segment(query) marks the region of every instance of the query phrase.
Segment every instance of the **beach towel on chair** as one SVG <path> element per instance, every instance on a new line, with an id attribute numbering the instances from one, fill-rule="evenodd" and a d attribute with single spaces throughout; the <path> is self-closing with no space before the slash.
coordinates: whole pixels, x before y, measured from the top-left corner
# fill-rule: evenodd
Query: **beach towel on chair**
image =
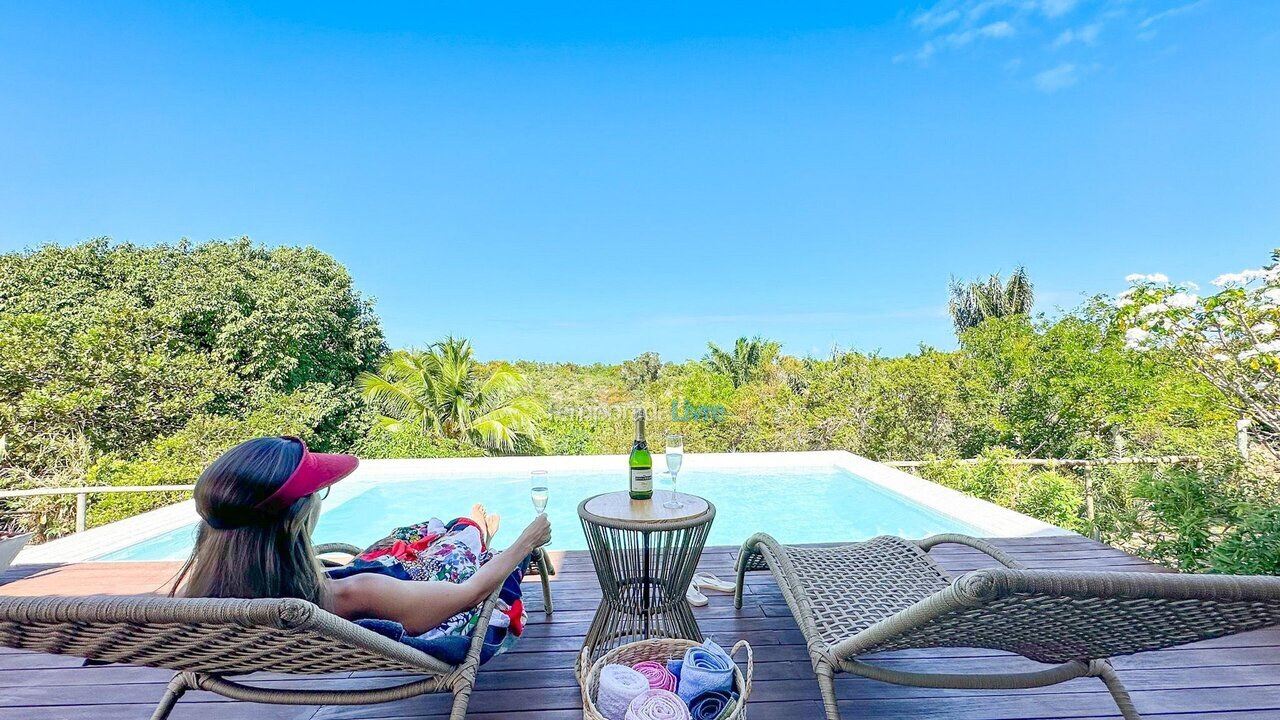
<path id="1" fill-rule="evenodd" d="M 477 524 L 469 518 L 458 518 L 447 524 L 433 518 L 425 523 L 399 528 L 372 546 L 346 566 L 328 571 L 329 577 L 338 579 L 364 573 L 377 573 L 407 581 L 445 582 L 460 583 L 465 581 L 494 556 L 484 545 L 483 533 Z M 465 656 L 480 615 L 478 607 L 458 613 L 431 630 L 419 635 L 409 635 L 400 623 L 388 620 L 372 619 L 355 621 L 359 625 L 452 664 L 460 663 Z M 523 632 L 526 617 L 522 600 L 521 582 L 527 565 L 527 560 L 514 570 L 505 580 L 485 634 L 481 662 L 509 649 Z"/>

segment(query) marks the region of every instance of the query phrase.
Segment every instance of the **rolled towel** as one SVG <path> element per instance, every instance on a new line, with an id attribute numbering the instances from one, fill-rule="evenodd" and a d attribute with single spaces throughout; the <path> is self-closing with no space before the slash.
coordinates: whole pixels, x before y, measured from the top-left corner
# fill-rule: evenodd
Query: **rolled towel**
<path id="1" fill-rule="evenodd" d="M 675 692 L 677 687 L 677 679 L 667 668 L 660 663 L 653 661 L 645 661 L 634 664 L 633 669 L 645 676 L 648 681 L 650 688 L 659 689 Z"/>
<path id="2" fill-rule="evenodd" d="M 702 646 L 689 648 L 682 660 L 673 660 L 668 663 L 668 667 L 678 678 L 677 695 L 687 703 L 707 691 L 733 692 L 734 663 L 727 653 L 718 645 L 709 639 Z"/>
<path id="3" fill-rule="evenodd" d="M 692 720 L 717 720 L 723 716 L 727 716 L 726 709 L 731 713 L 736 704 L 737 697 L 736 693 L 729 693 L 718 691 L 708 691 L 699 695 L 689 703 L 690 713 Z"/>
<path id="4" fill-rule="evenodd" d="M 691 720 L 690 712 L 684 701 L 672 692 L 660 689 L 649 689 L 634 698 L 626 711 L 625 720 Z"/>
<path id="5" fill-rule="evenodd" d="M 628 708 L 635 698 L 649 689 L 649 683 L 645 676 L 629 667 L 621 664 L 610 664 L 601 669 L 595 705 L 598 711 L 609 720 L 625 720 L 629 716 Z"/>

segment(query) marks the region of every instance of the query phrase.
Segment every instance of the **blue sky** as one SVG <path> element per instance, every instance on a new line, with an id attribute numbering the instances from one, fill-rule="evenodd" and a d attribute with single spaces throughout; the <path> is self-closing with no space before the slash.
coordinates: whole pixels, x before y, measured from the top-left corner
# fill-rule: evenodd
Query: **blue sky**
<path id="1" fill-rule="evenodd" d="M 944 310 L 947 280 L 1028 266 L 1044 310 L 1077 303 L 1083 293 L 1119 291 L 1131 271 L 1199 281 L 1261 263 L 1280 241 L 1280 3 L 1219 0 L 962 0 L 935 4 L 843 3 L 560 5 L 554 9 L 492 5 L 474 10 L 423 3 L 379 4 L 376 11 L 338 3 L 6 3 L 0 7 L 0 251 L 103 235 L 139 243 L 248 236 L 268 245 L 311 244 L 337 257 L 376 304 L 393 345 L 423 344 L 448 333 L 472 337 L 482 357 L 615 362 L 652 349 L 673 361 L 702 355 L 706 341 L 759 333 L 782 341 L 788 353 L 825 355 L 833 345 L 893 353 L 955 344 Z"/>

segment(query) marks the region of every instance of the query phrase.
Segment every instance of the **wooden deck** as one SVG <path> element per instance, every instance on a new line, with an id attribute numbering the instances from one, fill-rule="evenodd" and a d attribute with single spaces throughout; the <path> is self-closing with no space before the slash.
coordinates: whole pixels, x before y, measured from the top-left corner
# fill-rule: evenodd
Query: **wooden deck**
<path id="1" fill-rule="evenodd" d="M 1144 715 L 1162 720 L 1280 720 L 1280 629 L 1272 629 L 1116 660 L 1116 666 Z M 526 584 L 531 623 L 517 650 L 483 667 L 468 715 L 477 719 L 562 720 L 581 717 L 578 691 L 572 666 L 600 594 L 587 554 L 571 551 L 559 559 L 561 573 L 553 580 L 556 614 L 546 619 L 536 584 Z M 124 666 L 81 667 L 77 659 L 0 649 L 0 720 L 74 719 L 79 720 L 147 719 L 170 675 L 162 670 Z M 726 645 L 743 637 L 753 645 L 756 661 L 754 686 L 749 705 L 752 720 L 822 718 L 818 692 L 801 637 L 771 577 L 763 573 L 750 576 L 747 603 L 741 611 L 734 610 L 731 596 L 712 593 L 710 605 L 695 610 L 703 632 Z M 845 720 L 919 718 L 929 720 L 1038 720 L 1119 717 L 1099 680 L 1081 679 L 1043 689 L 1014 691 L 952 691 L 901 687 L 844 676 L 836 681 Z M 19 566 L 0 578 L 0 594 L 149 593 L 163 586 L 176 567 L 165 562 L 44 567 Z M 272 706 L 228 701 L 205 692 L 191 692 L 181 701 L 172 717 L 264 720 L 439 718 L 447 716 L 447 695 L 377 705 L 355 706 Z M 1003 539 L 996 543 L 1030 567 L 1152 570 L 1148 563 L 1081 537 Z M 882 662 L 926 672 L 956 669 L 947 659 L 962 655 L 967 671 L 997 670 L 1036 665 L 1018 658 L 986 650 L 931 650 L 882 654 Z M 294 687 L 371 687 L 385 682 L 386 674 L 360 673 L 307 678 L 283 677 L 274 681 Z M 944 546 L 933 551 L 948 569 L 958 572 L 990 564 L 968 548 Z M 731 578 L 735 548 L 710 548 L 704 555 L 701 568 Z"/>

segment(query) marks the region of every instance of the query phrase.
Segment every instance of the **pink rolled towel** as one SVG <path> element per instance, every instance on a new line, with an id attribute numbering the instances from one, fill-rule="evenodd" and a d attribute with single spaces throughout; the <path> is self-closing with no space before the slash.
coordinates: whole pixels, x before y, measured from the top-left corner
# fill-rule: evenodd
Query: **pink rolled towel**
<path id="1" fill-rule="evenodd" d="M 675 692 L 677 685 L 677 678 L 663 664 L 653 661 L 645 661 L 634 664 L 633 668 L 647 679 L 650 688 L 659 689 Z"/>

